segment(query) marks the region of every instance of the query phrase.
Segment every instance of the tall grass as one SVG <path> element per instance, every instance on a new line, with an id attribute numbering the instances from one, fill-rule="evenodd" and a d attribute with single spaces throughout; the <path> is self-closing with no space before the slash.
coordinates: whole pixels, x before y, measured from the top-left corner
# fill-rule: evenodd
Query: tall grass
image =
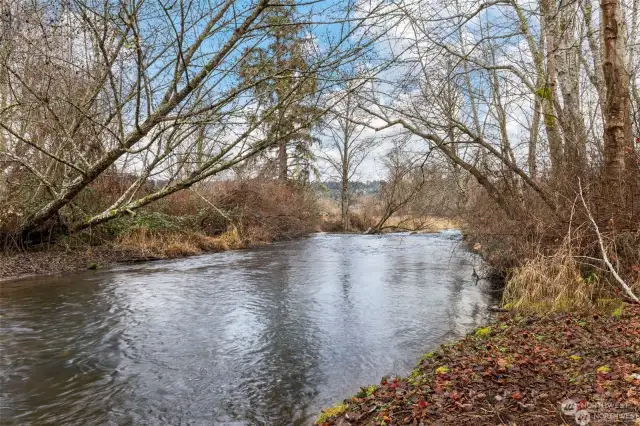
<path id="1" fill-rule="evenodd" d="M 507 282 L 503 298 L 506 307 L 519 311 L 537 312 L 579 311 L 593 310 L 598 307 L 597 299 L 604 294 L 604 284 L 598 273 L 592 272 L 584 273 L 566 242 L 550 256 L 546 256 L 540 253 L 520 266 L 514 269 Z"/>

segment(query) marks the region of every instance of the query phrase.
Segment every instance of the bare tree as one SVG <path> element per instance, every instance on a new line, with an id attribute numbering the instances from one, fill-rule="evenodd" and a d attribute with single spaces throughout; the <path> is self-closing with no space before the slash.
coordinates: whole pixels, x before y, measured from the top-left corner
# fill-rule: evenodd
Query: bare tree
<path id="1" fill-rule="evenodd" d="M 392 216 L 406 207 L 418 196 L 427 183 L 425 165 L 429 156 L 411 151 L 410 147 L 411 137 L 404 137 L 394 140 L 393 146 L 384 158 L 386 173 L 385 181 L 381 188 L 379 196 L 382 206 L 380 219 L 367 233 L 379 233 L 384 229 L 387 222 Z"/>
<path id="2" fill-rule="evenodd" d="M 377 145 L 376 140 L 370 137 L 365 137 L 366 126 L 362 122 L 367 122 L 367 118 L 363 117 L 364 112 L 358 109 L 358 99 L 353 87 L 357 84 L 357 80 L 349 80 L 343 89 L 347 93 L 344 98 L 334 109 L 327 127 L 327 137 L 323 145 L 322 153 L 318 156 L 328 163 L 332 171 L 341 182 L 340 192 L 341 214 L 342 229 L 349 232 L 349 209 L 352 202 L 352 195 L 350 184 L 362 163 Z"/>
<path id="3" fill-rule="evenodd" d="M 135 210 L 231 168 L 273 146 L 327 112 L 341 97 L 316 105 L 316 111 L 275 138 L 265 136 L 263 124 L 304 96 L 316 101 L 340 82 L 334 74 L 343 65 L 368 56 L 377 36 L 366 30 L 383 18 L 380 5 L 369 4 L 365 10 L 352 3 L 308 3 L 305 22 L 315 42 L 310 45 L 307 63 L 293 74 L 274 107 L 253 94 L 255 87 L 267 80 L 278 80 L 283 70 L 261 73 L 261 77 L 247 82 L 240 77 L 240 64 L 265 40 L 267 27 L 279 24 L 268 19 L 268 9 L 280 7 L 266 0 L 206 2 L 187 0 L 168 3 L 160 2 L 102 0 L 59 2 L 16 0 L 3 4 L 3 41 L 0 53 L 0 153 L 4 185 L 9 191 L 19 187 L 22 195 L 9 199 L 9 193 L 0 195 L 17 207 L 17 230 L 24 235 L 39 229 L 80 229 L 93 226 Z M 133 177 L 131 184 L 106 205 L 86 205 L 78 201 L 98 182 L 111 174 L 126 174 Z M 311 78 L 317 79 L 313 93 L 302 90 Z M 338 35 L 321 30 L 329 26 L 341 29 Z"/>
<path id="4" fill-rule="evenodd" d="M 402 50 L 393 70 L 375 81 L 375 88 L 364 95 L 367 111 L 376 118 L 373 129 L 402 128 L 425 142 L 425 151 L 436 150 L 448 158 L 451 164 L 473 177 L 509 216 L 519 209 L 526 210 L 525 193 L 535 194 L 552 215 L 562 215 L 568 201 L 577 189 L 577 177 L 593 174 L 604 163 L 605 186 L 612 191 L 620 186 L 624 164 L 624 149 L 629 149 L 631 120 L 629 105 L 632 92 L 626 67 L 637 68 L 632 60 L 634 50 L 626 48 L 627 38 L 636 38 L 636 30 L 625 36 L 621 29 L 638 19 L 632 12 L 622 18 L 621 10 L 637 11 L 637 3 L 630 0 L 625 8 L 615 1 L 602 3 L 603 16 L 600 22 L 592 12 L 599 5 L 591 0 L 582 3 L 544 0 L 524 5 L 516 0 L 467 3 L 461 2 L 448 3 L 403 2 L 399 9 L 404 16 L 403 25 L 389 32 L 388 42 L 396 50 Z M 605 138 L 603 154 L 601 135 L 606 132 L 617 135 Z M 605 44 L 600 44 L 600 33 Z"/>

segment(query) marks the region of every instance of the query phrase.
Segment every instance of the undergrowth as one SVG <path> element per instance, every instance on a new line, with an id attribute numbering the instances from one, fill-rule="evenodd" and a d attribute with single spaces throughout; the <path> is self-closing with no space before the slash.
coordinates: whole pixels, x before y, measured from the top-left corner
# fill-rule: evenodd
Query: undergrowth
<path id="1" fill-rule="evenodd" d="M 59 224 L 40 236 L 42 240 L 36 244 L 20 244 L 18 239 L 9 239 L 0 252 L 6 267 L 1 268 L 0 275 L 11 276 L 27 273 L 46 273 L 77 269 L 80 264 L 93 270 L 112 262 L 180 257 L 208 252 L 243 248 L 283 239 L 289 239 L 314 231 L 319 217 L 315 193 L 306 187 L 269 181 L 245 180 L 203 183 L 192 189 L 179 192 L 146 207 L 96 226 L 70 233 L 68 227 Z M 39 253 L 44 261 L 34 263 L 33 267 L 22 267 L 24 255 Z M 88 209 L 97 202 L 91 197 L 100 197 L 100 191 L 87 191 L 83 199 L 88 204 L 79 208 Z M 113 202 L 108 191 L 102 191 L 101 205 L 109 205 Z M 44 259 L 55 259 L 54 265 Z M 59 220 L 72 220 L 70 216 Z"/>
<path id="2" fill-rule="evenodd" d="M 558 211 L 553 212 L 537 201 L 533 195 L 524 193 L 522 204 L 514 203 L 514 209 L 508 214 L 481 194 L 471 202 L 464 217 L 466 223 L 464 230 L 471 247 L 483 257 L 493 273 L 502 277 L 505 284 L 503 295 L 503 307 L 514 311 L 542 314 L 550 312 L 583 311 L 604 311 L 608 313 L 616 309 L 620 301 L 629 298 L 619 280 L 624 281 L 636 296 L 640 293 L 640 212 L 637 206 L 627 213 L 632 220 L 606 220 L 606 214 L 598 215 L 598 198 L 587 198 L 586 204 L 581 204 L 576 194 L 561 199 L 558 193 Z M 603 248 L 611 263 L 611 267 L 604 261 Z M 590 217 L 596 217 L 597 229 Z"/>

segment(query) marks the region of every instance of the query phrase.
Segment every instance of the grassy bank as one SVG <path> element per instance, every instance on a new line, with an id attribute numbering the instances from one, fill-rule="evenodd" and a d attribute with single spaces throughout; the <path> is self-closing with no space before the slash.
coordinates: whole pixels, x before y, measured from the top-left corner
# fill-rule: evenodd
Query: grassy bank
<path id="1" fill-rule="evenodd" d="M 192 191 L 183 191 L 144 209 L 95 227 L 78 232 L 53 234 L 38 244 L 29 245 L 5 243 L 4 248 L 0 253 L 0 278 L 39 274 L 47 274 L 86 269 L 97 269 L 114 263 L 176 258 L 206 253 L 245 248 L 269 243 L 274 241 L 294 238 L 318 230 L 319 218 L 316 195 L 307 188 L 279 184 L 275 182 L 236 181 L 218 183 Z"/>
<path id="2" fill-rule="evenodd" d="M 211 236 L 198 232 L 191 231 L 171 232 L 155 232 L 145 228 L 136 228 L 125 233 L 122 237 L 104 241 L 100 244 L 88 244 L 74 241 L 70 246 L 59 242 L 43 247 L 21 251 L 11 251 L 0 254 L 0 279 L 6 279 L 39 274 L 55 274 L 86 269 L 99 269 L 113 264 L 185 257 L 210 252 L 216 252 L 243 248 L 261 243 L 244 241 L 236 231 L 230 231 L 218 236 Z"/>
<path id="3" fill-rule="evenodd" d="M 579 419 L 589 417 L 589 424 L 638 424 L 640 417 L 640 306 L 614 303 L 598 314 L 574 314 L 560 313 L 543 316 L 505 315 L 489 326 L 478 329 L 453 344 L 444 345 L 423 357 L 414 371 L 407 377 L 383 378 L 380 384 L 361 389 L 358 394 L 323 412 L 315 423 L 322 425 L 537 425 L 576 424 Z M 568 400 L 576 401 L 572 408 Z"/>

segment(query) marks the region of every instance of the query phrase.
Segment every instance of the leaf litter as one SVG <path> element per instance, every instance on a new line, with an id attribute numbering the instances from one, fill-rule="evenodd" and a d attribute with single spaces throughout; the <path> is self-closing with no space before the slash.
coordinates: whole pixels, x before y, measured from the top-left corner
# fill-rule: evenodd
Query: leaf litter
<path id="1" fill-rule="evenodd" d="M 409 377 L 384 378 L 378 386 L 364 388 L 356 395 L 343 401 L 339 412 L 332 416 L 322 416 L 317 423 L 323 426 L 374 425 L 519 425 L 573 425 L 582 423 L 592 425 L 627 424 L 640 425 L 640 305 L 626 305 L 621 315 L 567 314 L 554 314 L 543 317 L 504 314 L 490 327 L 484 327 L 451 344 L 442 345 L 437 351 L 426 354 Z M 566 401 L 576 404 L 566 410 Z"/>

